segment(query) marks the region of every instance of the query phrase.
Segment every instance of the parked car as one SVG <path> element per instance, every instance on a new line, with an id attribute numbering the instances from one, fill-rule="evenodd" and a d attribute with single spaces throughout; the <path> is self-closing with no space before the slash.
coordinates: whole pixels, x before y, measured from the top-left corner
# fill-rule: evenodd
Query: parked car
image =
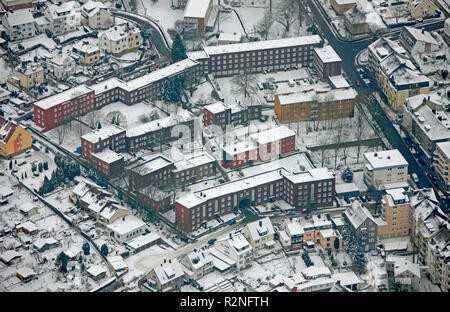
<path id="1" fill-rule="evenodd" d="M 359 80 L 355 80 L 355 85 L 357 86 L 361 86 L 361 84 Z"/>
<path id="2" fill-rule="evenodd" d="M 411 176 L 414 182 L 417 183 L 419 182 L 419 179 L 416 173 L 413 173 Z"/>
<path id="3" fill-rule="evenodd" d="M 214 238 L 209 240 L 208 239 L 208 244 L 213 245 L 211 244 L 215 244 L 213 243 L 218 239 Z"/>
<path id="4" fill-rule="evenodd" d="M 229 221 L 228 220 L 227 224 L 232 225 L 236 223 L 236 220 L 234 219 Z"/>

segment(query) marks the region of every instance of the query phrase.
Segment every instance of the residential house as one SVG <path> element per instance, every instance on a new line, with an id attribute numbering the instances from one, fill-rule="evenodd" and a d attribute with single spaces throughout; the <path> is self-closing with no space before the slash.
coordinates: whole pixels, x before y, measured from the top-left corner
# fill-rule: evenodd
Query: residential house
<path id="1" fill-rule="evenodd" d="M 352 35 L 356 35 L 365 34 L 369 32 L 369 26 L 366 14 L 357 4 L 350 9 L 343 13 L 344 19 L 344 24 L 346 28 Z"/>
<path id="2" fill-rule="evenodd" d="M 82 250 L 80 246 L 74 246 L 76 245 L 72 246 L 68 249 L 63 251 L 63 252 L 67 257 L 69 261 L 76 261 L 79 259 L 82 254 Z"/>
<path id="3" fill-rule="evenodd" d="M 88 25 L 92 29 L 109 29 L 113 22 L 113 18 L 110 11 L 102 2 L 90 0 L 84 4 L 81 9 L 81 17 L 83 25 Z"/>
<path id="4" fill-rule="evenodd" d="M 33 244 L 34 248 L 40 252 L 43 252 L 50 249 L 57 247 L 59 244 L 59 242 L 53 238 L 38 238 Z"/>
<path id="5" fill-rule="evenodd" d="M 31 134 L 15 121 L 0 116 L 0 155 L 4 157 L 9 157 L 17 154 L 30 148 L 32 143 Z"/>
<path id="6" fill-rule="evenodd" d="M 241 233 L 235 233 L 234 235 L 230 233 L 230 237 L 225 239 L 217 240 L 214 245 L 215 249 L 224 254 L 232 259 L 236 262 L 236 267 L 238 271 L 248 266 L 252 256 L 252 252 L 253 248 L 246 239 Z"/>
<path id="7" fill-rule="evenodd" d="M 16 276 L 22 281 L 26 283 L 27 282 L 31 281 L 36 275 L 36 273 L 31 269 L 27 267 L 21 267 L 23 268 L 19 268 L 16 272 Z"/>
<path id="8" fill-rule="evenodd" d="M 45 16 L 50 22 L 49 26 L 49 30 L 55 35 L 60 35 L 77 30 L 77 27 L 81 25 L 81 13 L 80 4 L 75 1 L 69 1 L 65 2 L 61 2 L 58 4 L 50 4 L 45 8 L 44 12 Z"/>
<path id="9" fill-rule="evenodd" d="M 30 221 L 27 221 L 19 224 L 15 227 L 17 232 L 23 232 L 27 234 L 32 235 L 36 234 L 38 232 L 38 228 L 37 227 L 34 223 Z"/>
<path id="10" fill-rule="evenodd" d="M 417 19 L 421 19 L 429 17 L 435 15 L 438 8 L 435 3 L 431 0 L 409 0 L 408 7 L 408 9 L 412 17 L 417 20 Z"/>
<path id="11" fill-rule="evenodd" d="M 198 250 L 196 251 L 192 251 L 189 253 L 182 259 L 181 263 L 189 269 L 192 273 L 191 278 L 197 280 L 203 277 L 207 274 L 213 271 L 214 269 L 213 257 L 209 253 L 209 251 L 204 251 Z"/>
<path id="12" fill-rule="evenodd" d="M 249 223 L 243 228 L 241 232 L 250 244 L 253 250 L 257 251 L 264 248 L 269 248 L 273 246 L 274 240 L 274 235 L 275 231 L 269 218 L 266 217 L 259 220 Z"/>
<path id="13" fill-rule="evenodd" d="M 114 271 L 118 276 L 121 276 L 127 272 L 128 272 L 128 268 L 127 264 L 123 261 L 123 258 L 119 255 L 117 256 L 108 256 L 107 259 Z"/>
<path id="14" fill-rule="evenodd" d="M 22 255 L 17 252 L 14 250 L 9 250 L 1 254 L 0 255 L 0 260 L 5 264 L 8 266 L 14 265 L 20 262 L 21 260 Z"/>
<path id="15" fill-rule="evenodd" d="M 165 292 L 168 291 L 172 291 L 183 285 L 184 280 L 186 275 L 184 271 L 182 266 L 177 259 L 169 259 L 168 261 L 152 269 L 150 273 L 147 276 L 147 282 L 156 290 Z"/>
<path id="16" fill-rule="evenodd" d="M 33 203 L 29 202 L 25 202 L 19 206 L 19 210 L 24 216 L 29 217 L 34 216 L 32 215 L 38 214 L 38 206 Z"/>
<path id="17" fill-rule="evenodd" d="M 419 291 L 419 284 L 421 276 L 420 271 L 420 265 L 417 263 L 413 263 L 405 259 L 404 261 L 399 261 L 395 263 L 394 268 L 394 277 L 395 281 L 401 284 L 405 284 L 411 286 L 414 291 Z"/>
<path id="18" fill-rule="evenodd" d="M 400 34 L 400 44 L 407 50 L 410 55 L 439 51 L 440 50 L 440 46 L 436 39 L 432 36 L 430 32 L 426 31 L 422 28 L 423 29 L 418 29 L 411 27 L 405 26 L 403 30 Z"/>
<path id="19" fill-rule="evenodd" d="M 348 272 L 343 272 L 335 273 L 331 275 L 331 278 L 337 282 L 342 286 L 353 291 L 357 291 L 361 289 L 365 284 L 365 282 L 352 271 L 346 271 Z"/>
<path id="20" fill-rule="evenodd" d="M 319 243 L 324 250 L 329 250 L 333 251 L 341 249 L 342 247 L 343 242 L 342 237 L 338 231 L 334 229 L 326 229 L 324 230 L 320 230 L 319 233 Z M 337 243 L 335 242 L 337 239 Z"/>
<path id="21" fill-rule="evenodd" d="M 72 46 L 73 55 L 72 53 L 72 55 L 80 64 L 88 66 L 93 64 L 99 61 L 100 59 L 100 50 L 98 46 L 94 44 L 93 44 L 89 41 L 84 40 L 80 40 Z"/>
<path id="22" fill-rule="evenodd" d="M 344 216 L 349 224 L 351 230 L 354 234 L 364 251 L 373 250 L 376 248 L 377 234 L 377 224 L 374 219 L 370 212 L 358 201 L 353 201 L 352 205 L 345 210 Z"/>
<path id="23" fill-rule="evenodd" d="M 138 253 L 154 245 L 159 244 L 163 241 L 162 240 L 161 237 L 157 234 L 153 232 L 151 233 L 147 233 L 136 237 L 131 240 L 127 241 L 125 244 L 132 252 L 134 254 Z"/>
<path id="24" fill-rule="evenodd" d="M 121 152 L 126 150 L 126 130 L 116 125 L 111 124 L 101 128 L 100 129 L 96 129 L 80 137 L 81 141 L 82 156 L 89 161 L 94 162 L 95 165 L 98 161 L 98 157 L 94 157 L 93 153 L 99 153 L 106 150 L 117 152 L 115 154 L 109 153 L 112 160 L 116 160 L 122 158 L 117 153 Z M 106 157 L 107 155 L 103 155 Z"/>
<path id="25" fill-rule="evenodd" d="M 114 26 L 100 35 L 98 44 L 101 51 L 105 53 L 111 54 L 115 56 L 119 56 L 134 50 L 136 50 L 142 45 L 143 41 L 139 28 L 130 26 L 127 22 L 127 24 L 119 26 Z"/>
<path id="26" fill-rule="evenodd" d="M 5 29 L 5 33 L 9 41 L 14 41 L 29 38 L 35 36 L 35 22 L 31 10 L 27 9 L 13 11 L 5 13 L 2 17 L 2 23 Z"/>
<path id="27" fill-rule="evenodd" d="M 16 83 L 21 87 L 28 89 L 40 86 L 45 82 L 45 76 L 43 67 L 40 63 L 30 62 L 24 63 L 18 66 L 14 70 L 14 74 L 16 78 L 14 78 Z"/>
<path id="28" fill-rule="evenodd" d="M 107 270 L 103 267 L 99 265 L 94 265 L 87 269 L 88 276 L 92 278 L 93 280 L 98 281 L 106 277 Z"/>
<path id="29" fill-rule="evenodd" d="M 283 246 L 287 251 L 300 250 L 303 244 L 303 240 L 304 230 L 301 224 L 300 219 L 296 217 L 293 217 L 285 220 L 283 224 L 284 232 L 287 237 L 287 243 L 285 244 L 282 243 Z M 281 233 L 279 237 L 283 236 Z"/>
<path id="30" fill-rule="evenodd" d="M 364 181 L 368 186 L 378 190 L 382 190 L 392 188 L 408 186 L 407 179 L 408 181 L 408 163 L 402 155 L 397 149 L 391 150 L 363 153 L 365 163 L 364 168 Z"/>
<path id="31" fill-rule="evenodd" d="M 59 50 L 56 50 L 45 56 L 46 62 L 47 70 L 55 77 L 59 80 L 61 80 L 71 76 L 75 73 L 76 67 L 76 63 L 74 59 L 68 54 L 66 54 Z"/>
<path id="32" fill-rule="evenodd" d="M 110 224 L 107 224 L 105 229 L 108 234 L 115 238 L 119 242 L 123 243 L 143 234 L 145 232 L 146 224 L 140 219 L 132 215 L 128 215 L 121 218 Z"/>
<path id="33" fill-rule="evenodd" d="M 102 209 L 98 215 L 100 221 L 106 224 L 110 224 L 116 221 L 116 220 L 128 215 L 130 211 L 126 208 L 120 205 L 116 204 L 111 204 Z"/>

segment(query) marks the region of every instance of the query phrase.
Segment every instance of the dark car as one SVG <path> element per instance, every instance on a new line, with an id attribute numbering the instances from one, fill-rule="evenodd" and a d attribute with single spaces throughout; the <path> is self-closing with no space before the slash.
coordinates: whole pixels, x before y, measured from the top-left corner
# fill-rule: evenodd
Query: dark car
<path id="1" fill-rule="evenodd" d="M 215 244 L 213 243 L 218 239 L 214 238 L 209 240 L 208 239 L 208 244 L 213 245 L 211 244 Z"/>
<path id="2" fill-rule="evenodd" d="M 357 86 L 361 86 L 361 84 L 359 80 L 355 80 L 356 87 Z"/>
<path id="3" fill-rule="evenodd" d="M 229 225 L 232 225 L 236 223 L 236 220 L 234 219 L 227 222 Z"/>
<path id="4" fill-rule="evenodd" d="M 425 161 L 421 158 L 419 156 L 418 161 L 420 164 L 421 165 L 423 166 L 426 165 Z"/>

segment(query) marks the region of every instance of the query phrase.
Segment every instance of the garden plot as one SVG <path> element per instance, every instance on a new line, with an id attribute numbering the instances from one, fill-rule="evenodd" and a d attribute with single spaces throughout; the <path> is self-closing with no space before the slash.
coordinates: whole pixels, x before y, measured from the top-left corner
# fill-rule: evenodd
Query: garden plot
<path id="1" fill-rule="evenodd" d="M 77 120 L 74 119 L 69 122 L 48 131 L 43 134 L 54 143 L 61 146 L 70 152 L 74 153 L 77 148 L 81 146 L 81 136 L 92 131 L 92 129 L 85 124 L 81 123 Z"/>

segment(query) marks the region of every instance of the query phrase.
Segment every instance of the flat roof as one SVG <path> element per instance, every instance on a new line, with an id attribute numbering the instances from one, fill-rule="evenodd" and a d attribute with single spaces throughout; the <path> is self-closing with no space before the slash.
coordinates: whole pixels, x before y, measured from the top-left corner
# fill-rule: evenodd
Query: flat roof
<path id="1" fill-rule="evenodd" d="M 116 125 L 108 125 L 106 126 L 105 126 L 100 129 L 96 129 L 91 132 L 81 136 L 81 139 L 83 139 L 92 143 L 97 143 L 101 141 L 105 140 L 112 136 L 117 135 L 121 133 L 125 133 L 125 129 L 122 128 Z"/>
<path id="2" fill-rule="evenodd" d="M 124 158 L 122 154 L 117 153 L 107 148 L 107 149 L 102 150 L 101 152 L 93 153 L 91 155 L 97 158 L 106 163 L 110 164 L 118 161 Z"/>
<path id="3" fill-rule="evenodd" d="M 255 141 L 262 145 L 280 140 L 291 137 L 291 136 L 295 136 L 295 132 L 289 129 L 289 128 L 285 126 L 281 126 L 273 129 L 270 129 L 257 133 L 250 135 L 250 139 Z"/>
<path id="4" fill-rule="evenodd" d="M 189 0 L 185 8 L 184 15 L 184 17 L 193 18 L 205 18 L 208 8 L 211 4 L 211 0 Z"/>
<path id="5" fill-rule="evenodd" d="M 340 62 L 342 61 L 338 54 L 336 52 L 332 47 L 328 45 L 321 48 L 315 48 L 314 51 L 323 63 L 336 62 Z"/>
<path id="6" fill-rule="evenodd" d="M 349 83 L 348 82 L 343 76 L 344 75 L 338 75 L 334 76 L 329 76 L 328 79 L 333 87 L 337 89 L 350 87 Z"/>
<path id="7" fill-rule="evenodd" d="M 34 105 L 41 108 L 45 110 L 65 102 L 86 94 L 94 90 L 84 85 L 80 85 L 75 87 L 54 95 L 48 97 L 40 100 L 34 103 Z"/>
<path id="8" fill-rule="evenodd" d="M 140 219 L 132 215 L 128 215 L 124 217 L 117 220 L 111 224 L 107 224 L 106 227 L 120 235 L 123 235 L 135 230 L 136 230 L 146 225 L 145 224 L 141 219 Z"/>
<path id="9" fill-rule="evenodd" d="M 288 38 L 272 40 L 259 41 L 242 43 L 223 45 L 204 47 L 204 51 L 209 55 L 213 55 L 231 53 L 241 52 L 262 50 L 288 47 L 318 44 L 323 40 L 317 35 L 313 35 L 311 36 L 307 36 Z"/>
<path id="10" fill-rule="evenodd" d="M 161 169 L 165 167 L 173 164 L 174 163 L 170 160 L 161 155 L 159 155 L 131 169 L 131 170 L 141 175 L 145 175 L 150 173 Z"/>
<path id="11" fill-rule="evenodd" d="M 395 167 L 404 166 L 408 166 L 408 163 L 402 155 L 396 148 L 392 150 L 380 151 L 376 152 L 372 152 L 364 153 L 364 157 L 370 166 L 374 169 L 381 169 Z"/>
<path id="12" fill-rule="evenodd" d="M 137 249 L 148 244 L 158 240 L 162 238 L 157 234 L 153 232 L 143 235 L 139 236 L 127 242 L 126 245 L 127 245 L 133 249 Z"/>

